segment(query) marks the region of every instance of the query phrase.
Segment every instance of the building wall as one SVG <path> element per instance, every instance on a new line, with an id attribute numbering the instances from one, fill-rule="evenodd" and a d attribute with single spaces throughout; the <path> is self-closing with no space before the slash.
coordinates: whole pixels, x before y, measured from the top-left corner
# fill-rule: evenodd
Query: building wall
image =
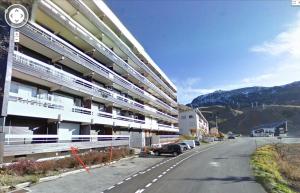
<path id="1" fill-rule="evenodd" d="M 105 12 L 108 8 L 104 3 L 100 6 L 94 1 L 81 1 L 77 0 L 71 1 L 45 0 L 41 1 L 35 1 L 30 16 L 30 22 L 17 30 L 20 34 L 20 42 L 9 42 L 14 51 L 11 58 L 8 58 L 8 63 L 12 65 L 10 77 L 12 81 L 10 89 L 5 93 L 8 97 L 8 102 L 5 106 L 9 119 L 5 122 L 14 132 L 23 133 L 30 131 L 34 134 L 58 134 L 60 141 L 72 139 L 72 135 L 109 135 L 114 134 L 125 135 L 131 133 L 133 144 L 145 146 L 145 137 L 149 138 L 155 133 L 165 133 L 174 134 L 178 133 L 178 118 L 176 88 L 154 62 L 146 52 L 136 48 L 137 42 L 133 43 L 127 32 L 125 27 L 116 23 L 116 16 L 111 12 Z M 33 129 L 36 125 L 35 121 L 40 122 L 39 129 Z M 26 120 L 36 120 L 31 122 Z"/>

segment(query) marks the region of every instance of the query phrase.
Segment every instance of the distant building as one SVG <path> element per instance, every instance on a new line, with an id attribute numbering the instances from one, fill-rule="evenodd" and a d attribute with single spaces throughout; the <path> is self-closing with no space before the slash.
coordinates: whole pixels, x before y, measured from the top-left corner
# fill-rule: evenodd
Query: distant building
<path id="1" fill-rule="evenodd" d="M 200 110 L 197 108 L 198 109 L 193 109 L 189 107 L 183 106 L 181 105 L 179 108 L 179 133 L 181 134 L 192 135 L 200 138 L 204 135 L 210 134 L 209 133 L 209 126 L 208 122 L 202 114 Z"/>
<path id="2" fill-rule="evenodd" d="M 219 134 L 218 128 L 214 127 L 215 128 L 211 128 L 209 132 L 210 134 L 211 135 L 215 136 Z"/>
<path id="3" fill-rule="evenodd" d="M 286 135 L 288 130 L 287 127 L 287 121 L 280 121 L 282 122 L 277 122 L 269 124 L 264 124 L 256 127 L 252 129 L 251 134 L 252 137 L 264 137 L 275 136 L 279 136 Z"/>

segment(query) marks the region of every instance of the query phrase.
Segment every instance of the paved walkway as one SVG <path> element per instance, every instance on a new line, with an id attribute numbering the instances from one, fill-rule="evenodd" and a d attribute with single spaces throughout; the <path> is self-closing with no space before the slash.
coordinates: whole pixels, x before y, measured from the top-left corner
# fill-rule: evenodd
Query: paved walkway
<path id="1" fill-rule="evenodd" d="M 84 172 L 70 175 L 51 181 L 40 183 L 28 188 L 34 193 L 86 193 L 99 193 L 120 181 L 132 175 L 137 172 L 145 169 L 167 158 L 164 157 L 137 158 L 136 157 L 119 161 L 109 166 L 105 166 L 100 168 L 92 169 L 90 176 L 88 173 Z"/>

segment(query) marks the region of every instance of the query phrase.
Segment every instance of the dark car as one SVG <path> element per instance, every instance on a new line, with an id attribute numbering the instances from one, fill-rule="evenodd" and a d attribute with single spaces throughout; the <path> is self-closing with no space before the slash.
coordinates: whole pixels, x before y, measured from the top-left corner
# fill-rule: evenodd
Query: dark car
<path id="1" fill-rule="evenodd" d="M 195 140 L 195 144 L 196 146 L 200 146 L 200 142 L 197 140 Z"/>
<path id="2" fill-rule="evenodd" d="M 235 139 L 235 136 L 232 136 L 232 135 L 227 138 L 229 139 Z"/>
<path id="3" fill-rule="evenodd" d="M 182 149 L 180 145 L 178 144 L 166 144 L 168 145 L 164 145 L 160 148 L 154 149 L 153 151 L 156 155 L 165 154 L 173 154 L 171 155 L 176 156 L 182 153 Z"/>

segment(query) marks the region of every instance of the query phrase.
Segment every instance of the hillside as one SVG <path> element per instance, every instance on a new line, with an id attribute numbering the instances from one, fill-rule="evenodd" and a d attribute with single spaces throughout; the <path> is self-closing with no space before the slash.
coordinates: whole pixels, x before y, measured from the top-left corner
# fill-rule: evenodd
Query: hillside
<path id="1" fill-rule="evenodd" d="M 217 116 L 220 129 L 225 132 L 231 131 L 244 134 L 249 134 L 252 128 L 259 125 L 281 121 L 288 120 L 289 135 L 300 135 L 300 81 L 285 85 L 272 87 L 252 87 L 237 89 L 229 91 L 218 91 L 208 94 L 199 96 L 192 101 L 188 106 L 195 108 L 200 107 L 205 117 L 209 120 L 211 127 L 215 127 L 215 117 Z"/>
<path id="2" fill-rule="evenodd" d="M 300 81 L 281 86 L 271 87 L 252 87 L 244 88 L 228 91 L 216 91 L 212 93 L 204 95 L 199 96 L 192 101 L 188 106 L 198 107 L 219 105 L 230 106 L 234 108 L 242 108 L 256 106 L 260 106 L 264 104 L 269 105 L 275 105 L 273 104 L 282 105 L 300 105 Z"/>
<path id="3" fill-rule="evenodd" d="M 214 106 L 204 107 L 200 108 L 204 115 L 208 120 L 211 126 L 214 127 L 215 125 L 215 115 L 219 116 L 218 117 L 218 124 L 221 131 L 226 133 L 230 131 L 237 133 L 241 133 L 248 136 L 252 128 L 256 126 L 261 124 L 270 123 L 283 120 L 287 120 L 288 122 L 289 135 L 294 136 L 300 136 L 300 106 L 274 105 L 269 105 L 262 108 L 245 108 L 237 110 L 232 108 L 228 106 Z"/>

